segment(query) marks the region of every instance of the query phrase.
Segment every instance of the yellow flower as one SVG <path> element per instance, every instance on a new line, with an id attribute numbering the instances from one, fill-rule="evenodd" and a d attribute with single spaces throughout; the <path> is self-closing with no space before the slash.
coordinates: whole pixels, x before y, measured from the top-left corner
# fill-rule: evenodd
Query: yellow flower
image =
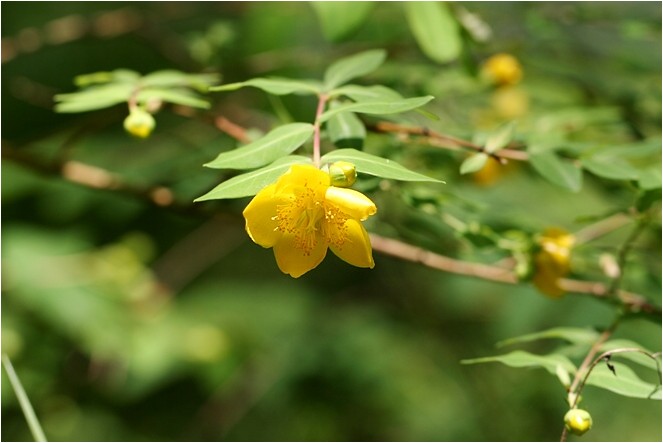
<path id="1" fill-rule="evenodd" d="M 146 111 L 136 107 L 130 110 L 130 114 L 125 119 L 123 123 L 125 130 L 133 136 L 141 138 L 147 138 L 153 130 L 156 124 L 154 117 Z"/>
<path id="2" fill-rule="evenodd" d="M 535 286 L 543 293 L 552 297 L 560 297 L 565 293 L 560 284 L 559 280 L 568 274 L 570 270 L 570 261 L 571 251 L 575 241 L 575 237 L 562 229 L 554 228 L 550 228 L 545 231 L 539 240 L 540 250 L 534 257 L 535 267 L 535 273 L 532 280 Z"/>
<path id="3" fill-rule="evenodd" d="M 482 70 L 482 74 L 490 81 L 498 85 L 512 85 L 518 83 L 521 79 L 523 74 L 521 66 L 518 60 L 513 55 L 502 53 L 491 56 L 485 63 Z"/>
<path id="4" fill-rule="evenodd" d="M 370 268 L 374 267 L 371 244 L 367 233 L 361 222 L 377 212 L 375 204 L 360 192 L 350 189 L 330 186 L 330 175 L 310 165 L 294 165 L 274 183 L 261 190 L 243 211 L 247 232 L 254 242 L 266 248 L 273 247 L 276 260 L 281 271 L 297 278 L 320 264 L 329 248 L 341 259 L 355 266 Z"/>

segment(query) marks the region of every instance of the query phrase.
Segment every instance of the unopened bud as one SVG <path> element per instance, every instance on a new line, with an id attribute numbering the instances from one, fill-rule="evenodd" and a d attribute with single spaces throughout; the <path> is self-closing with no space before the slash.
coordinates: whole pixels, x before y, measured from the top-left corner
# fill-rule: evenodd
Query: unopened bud
<path id="1" fill-rule="evenodd" d="M 355 183 L 357 176 L 356 168 L 354 164 L 344 161 L 338 161 L 329 165 L 329 173 L 331 181 L 331 185 L 337 187 L 350 187 Z"/>
<path id="2" fill-rule="evenodd" d="M 124 119 L 124 127 L 127 132 L 134 136 L 141 138 L 147 138 L 155 127 L 156 123 L 154 117 L 149 113 L 139 108 L 131 109 L 130 114 Z"/>
<path id="3" fill-rule="evenodd" d="M 592 428 L 592 419 L 590 414 L 585 410 L 573 408 L 567 412 L 564 418 L 565 425 L 567 430 L 576 435 L 582 435 Z"/>

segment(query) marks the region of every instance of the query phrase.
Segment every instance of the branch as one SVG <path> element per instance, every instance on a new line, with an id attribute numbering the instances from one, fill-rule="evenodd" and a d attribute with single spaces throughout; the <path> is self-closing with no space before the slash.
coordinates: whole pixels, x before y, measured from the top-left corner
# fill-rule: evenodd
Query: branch
<path id="1" fill-rule="evenodd" d="M 389 122 L 379 122 L 374 125 L 368 125 L 370 129 L 384 133 L 395 133 L 405 137 L 412 136 L 412 135 L 422 137 L 421 142 L 433 146 L 453 150 L 465 149 L 486 154 L 503 164 L 510 160 L 527 161 L 530 155 L 525 151 L 513 149 L 519 144 L 509 144 L 510 148 L 501 149 L 497 152 L 487 152 L 484 147 L 449 135 L 430 130 L 425 127 L 417 127 L 407 126 Z"/>
<path id="2" fill-rule="evenodd" d="M 171 190 L 163 186 L 139 186 L 125 182 L 121 176 L 98 167 L 72 160 L 57 160 L 49 163 L 38 159 L 7 146 L 3 146 L 2 153 L 3 157 L 44 175 L 55 176 L 84 187 L 122 193 L 148 202 L 156 206 L 186 215 L 192 216 L 217 217 L 238 220 L 238 217 L 225 213 L 213 212 L 204 205 L 195 205 L 191 202 L 177 202 Z M 459 275 L 463 275 L 506 284 L 516 284 L 520 282 L 511 269 L 507 268 L 463 261 L 448 257 L 417 247 L 401 241 L 382 237 L 376 234 L 370 234 L 373 249 L 384 254 L 421 264 L 430 268 Z M 635 293 L 619 290 L 617 294 L 617 300 L 612 299 L 631 313 L 643 313 L 657 317 L 661 316 L 661 308 L 652 304 L 643 296 Z M 603 283 L 564 279 L 560 283 L 566 292 L 589 295 L 610 301 L 609 290 Z"/>

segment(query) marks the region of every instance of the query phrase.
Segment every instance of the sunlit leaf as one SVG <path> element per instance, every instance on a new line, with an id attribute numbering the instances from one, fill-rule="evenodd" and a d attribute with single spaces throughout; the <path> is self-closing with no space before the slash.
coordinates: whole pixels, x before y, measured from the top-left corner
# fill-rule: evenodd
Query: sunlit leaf
<path id="1" fill-rule="evenodd" d="M 612 361 L 611 364 L 615 370 L 615 374 L 604 364 L 599 363 L 593 370 L 587 380 L 586 384 L 602 388 L 621 395 L 629 397 L 645 399 L 661 400 L 661 386 L 646 382 L 641 379 L 635 374 L 631 368 L 621 363 Z"/>
<path id="2" fill-rule="evenodd" d="M 328 95 L 332 97 L 341 96 L 346 96 L 356 102 L 364 102 L 387 101 L 400 100 L 404 98 L 397 92 L 390 88 L 381 85 L 365 86 L 350 84 L 329 91 Z"/>
<path id="3" fill-rule="evenodd" d="M 98 72 L 76 76 L 74 80 L 75 85 L 79 87 L 85 87 L 96 84 L 115 82 L 119 83 L 126 82 L 135 82 L 140 78 L 140 74 L 134 71 L 123 69 L 118 69 L 108 72 Z"/>
<path id="4" fill-rule="evenodd" d="M 477 153 L 479 154 L 474 154 L 467 158 L 463 161 L 460 167 L 460 173 L 463 174 L 472 173 L 481 170 L 484 166 L 488 160 L 489 156 L 484 153 Z"/>
<path id="5" fill-rule="evenodd" d="M 654 166 L 656 167 L 650 167 L 644 170 L 639 171 L 639 175 L 638 184 L 641 189 L 647 190 L 660 189 L 662 186 L 662 172 L 660 167 Z"/>
<path id="6" fill-rule="evenodd" d="M 383 115 L 399 113 L 415 109 L 427 103 L 435 97 L 432 96 L 424 96 L 397 100 L 354 103 L 343 105 L 325 112 L 321 115 L 320 120 L 322 122 L 326 121 L 334 115 L 342 112 L 353 111 L 351 112 Z"/>
<path id="7" fill-rule="evenodd" d="M 338 149 L 322 156 L 321 161 L 328 163 L 339 161 L 347 161 L 355 164 L 357 171 L 360 172 L 384 178 L 405 181 L 416 181 L 441 182 L 441 181 L 410 170 L 401 165 L 397 162 L 353 149 Z"/>
<path id="8" fill-rule="evenodd" d="M 247 81 L 223 85 L 209 88 L 209 91 L 231 91 L 239 89 L 243 87 L 252 86 L 271 94 L 278 95 L 299 94 L 318 95 L 321 91 L 321 87 L 317 82 L 301 80 L 292 80 L 285 78 L 275 78 L 255 78 Z"/>
<path id="9" fill-rule="evenodd" d="M 131 95 L 134 89 L 134 85 L 126 83 L 112 83 L 91 87 L 79 92 L 55 95 L 55 100 L 58 102 L 55 107 L 56 112 L 69 113 L 83 112 L 106 108 L 127 101 Z"/>
<path id="10" fill-rule="evenodd" d="M 462 43 L 459 26 L 446 4 L 439 2 L 424 2 L 415 1 L 403 3 L 409 25 L 420 48 L 425 55 L 436 62 L 443 63 L 455 60 L 460 54 L 462 47 Z"/>
<path id="11" fill-rule="evenodd" d="M 572 362 L 565 356 L 558 354 L 538 355 L 519 350 L 503 355 L 463 360 L 460 362 L 466 364 L 472 364 L 498 362 L 508 366 L 517 368 L 528 367 L 540 367 L 546 370 L 550 373 L 556 376 L 559 370 L 557 366 L 560 366 L 569 373 L 575 373 L 576 369 Z"/>
<path id="12" fill-rule="evenodd" d="M 278 159 L 271 164 L 262 168 L 236 176 L 230 179 L 225 181 L 204 195 L 194 200 L 196 202 L 215 199 L 224 199 L 245 197 L 254 195 L 266 186 L 274 182 L 294 164 L 311 164 L 310 158 L 302 156 L 287 156 Z"/>
<path id="13" fill-rule="evenodd" d="M 280 157 L 291 153 L 303 144 L 312 134 L 314 129 L 312 124 L 305 123 L 293 123 L 278 127 L 259 139 L 246 145 L 228 152 L 224 152 L 218 155 L 216 159 L 203 166 L 219 169 L 223 168 L 240 169 L 249 169 L 263 166 L 272 162 Z"/>
<path id="14" fill-rule="evenodd" d="M 207 90 L 209 86 L 219 80 L 219 76 L 215 74 L 189 74 L 174 70 L 163 70 L 154 72 L 143 77 L 140 82 L 142 87 L 165 87 L 170 86 L 174 87 L 181 86 L 189 86 L 203 91 Z"/>
<path id="15" fill-rule="evenodd" d="M 530 162 L 534 168 L 542 176 L 552 183 L 577 193 L 582 187 L 582 172 L 580 168 L 569 161 L 560 159 L 555 153 L 549 151 L 545 152 L 530 152 Z"/>
<path id="16" fill-rule="evenodd" d="M 322 30 L 327 40 L 334 41 L 338 41 L 347 36 L 359 27 L 364 21 L 375 5 L 375 2 L 359 1 L 342 1 L 336 2 L 324 1 L 322 2 L 311 2 L 310 4 L 314 9 L 322 26 Z"/>
<path id="17" fill-rule="evenodd" d="M 370 73 L 379 67 L 384 61 L 386 57 L 386 51 L 379 49 L 362 52 L 339 60 L 330 65 L 326 71 L 324 77 L 324 88 L 328 91 L 341 85 L 354 78 Z"/>

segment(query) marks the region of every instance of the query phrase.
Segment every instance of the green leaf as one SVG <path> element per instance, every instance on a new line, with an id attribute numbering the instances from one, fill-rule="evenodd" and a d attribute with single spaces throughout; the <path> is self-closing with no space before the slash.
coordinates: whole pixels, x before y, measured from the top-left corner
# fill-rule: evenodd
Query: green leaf
<path id="1" fill-rule="evenodd" d="M 623 358 L 651 369 L 658 370 L 658 366 L 655 360 L 648 356 L 642 353 L 633 351 L 635 352 L 622 352 L 613 354 L 611 358 Z M 639 344 L 630 340 L 622 339 L 615 339 L 605 342 L 599 351 L 603 352 L 623 348 L 640 349 L 647 352 L 651 352 L 644 348 Z"/>
<path id="2" fill-rule="evenodd" d="M 399 93 L 390 88 L 381 85 L 365 86 L 350 84 L 332 90 L 328 92 L 329 97 L 346 96 L 356 102 L 366 102 L 387 101 L 402 100 L 403 98 Z"/>
<path id="3" fill-rule="evenodd" d="M 462 43 L 459 26 L 446 4 L 438 2 L 424 2 L 415 1 L 403 3 L 409 25 L 420 48 L 427 57 L 439 63 L 445 63 L 455 60 L 460 54 L 462 47 Z"/>
<path id="4" fill-rule="evenodd" d="M 545 339 L 561 339 L 576 344 L 592 344 L 598 339 L 599 335 L 595 330 L 583 328 L 563 327 L 557 327 L 546 330 L 520 336 L 501 341 L 496 345 L 499 347 Z"/>
<path id="5" fill-rule="evenodd" d="M 341 148 L 347 148 L 351 147 L 360 149 L 366 136 L 366 130 L 362 121 L 352 112 L 343 112 L 336 115 L 329 119 L 326 125 L 327 132 L 334 145 Z"/>
<path id="6" fill-rule="evenodd" d="M 194 200 L 196 202 L 215 199 L 224 199 L 245 197 L 257 194 L 261 189 L 274 182 L 294 164 L 311 164 L 310 158 L 302 156 L 287 156 L 278 159 L 269 165 L 253 171 L 236 176 L 220 184 L 204 195 Z"/>
<path id="7" fill-rule="evenodd" d="M 662 186 L 662 172 L 660 167 L 651 167 L 644 170 L 639 171 L 639 175 L 638 184 L 641 189 L 646 190 L 660 189 Z"/>
<path id="8" fill-rule="evenodd" d="M 328 91 L 341 85 L 354 78 L 370 73 L 379 67 L 384 61 L 386 57 L 386 52 L 380 49 L 362 52 L 339 60 L 330 65 L 326 71 L 324 77 L 324 89 Z"/>
<path id="9" fill-rule="evenodd" d="M 427 103 L 435 97 L 431 96 L 424 96 L 405 99 L 388 101 L 365 102 L 355 103 L 343 105 L 325 112 L 320 117 L 320 121 L 324 122 L 336 114 L 349 111 L 358 113 L 377 114 L 390 114 L 399 113 L 415 109 Z"/>
<path id="10" fill-rule="evenodd" d="M 115 82 L 115 83 L 130 82 L 134 83 L 140 79 L 140 74 L 134 71 L 123 69 L 117 69 L 110 72 L 98 72 L 76 76 L 74 80 L 75 85 L 81 88 L 96 84 Z"/>
<path id="11" fill-rule="evenodd" d="M 204 165 L 205 167 L 220 169 L 224 168 L 233 169 L 249 169 L 263 166 L 272 162 L 280 157 L 291 153 L 303 144 L 312 134 L 314 130 L 313 125 L 306 123 L 293 123 L 278 127 L 259 139 L 246 145 L 228 152 L 224 152 L 218 155 L 216 159 Z"/>
<path id="12" fill-rule="evenodd" d="M 223 85 L 209 88 L 209 91 L 231 91 L 239 89 L 243 87 L 252 86 L 271 94 L 278 95 L 299 94 L 318 95 L 321 91 L 321 87 L 317 82 L 309 81 L 293 80 L 285 78 L 275 78 L 255 78 L 247 81 Z"/>
<path id="13" fill-rule="evenodd" d="M 323 33 L 327 40 L 335 42 L 340 40 L 347 36 L 359 27 L 364 21 L 373 8 L 375 4 L 374 2 L 360 1 L 345 1 L 341 2 L 312 2 L 311 5 L 314 9 L 321 24 Z"/>
<path id="14" fill-rule="evenodd" d="M 460 167 L 460 173 L 463 174 L 472 173 L 482 169 L 488 160 L 489 156 L 484 153 L 477 153 L 479 154 L 474 154 L 464 160 Z"/>
<path id="15" fill-rule="evenodd" d="M 174 70 L 161 70 L 149 74 L 140 79 L 140 83 L 142 87 L 149 88 L 154 87 L 158 88 L 167 87 L 187 86 L 195 88 L 201 91 L 207 91 L 208 87 L 219 80 L 219 76 L 215 74 L 189 74 Z"/>
<path id="16" fill-rule="evenodd" d="M 139 103 L 144 103 L 155 99 L 171 103 L 192 107 L 206 109 L 210 108 L 209 102 L 201 98 L 191 91 L 184 89 L 149 88 L 142 90 L 137 94 L 136 99 Z"/>
<path id="17" fill-rule="evenodd" d="M 387 159 L 353 149 L 337 149 L 321 157 L 321 162 L 331 163 L 337 161 L 347 161 L 355 164 L 357 171 L 368 174 L 388 179 L 392 179 L 406 181 L 412 181 L 443 182 L 418 173 L 410 170 L 395 162 Z"/>
<path id="18" fill-rule="evenodd" d="M 492 134 L 488 138 L 485 144 L 485 151 L 489 153 L 493 153 L 497 152 L 502 149 L 510 143 L 512 139 L 515 128 L 515 122 L 509 122 L 498 129 Z"/>
<path id="19" fill-rule="evenodd" d="M 621 363 L 612 361 L 611 364 L 615 370 L 615 374 L 604 364 L 597 365 L 592 371 L 587 380 L 586 384 L 605 389 L 624 396 L 636 398 L 647 399 L 661 400 L 661 387 L 641 380 L 629 367 Z"/>
<path id="20" fill-rule="evenodd" d="M 519 368 L 524 367 L 540 367 L 546 370 L 557 377 L 559 371 L 557 366 L 561 366 L 566 371 L 571 374 L 576 372 L 576 369 L 572 362 L 565 356 L 558 354 L 538 355 L 519 350 L 503 355 L 463 360 L 460 362 L 463 364 L 473 364 L 482 363 L 499 362 L 511 367 Z"/>
<path id="21" fill-rule="evenodd" d="M 581 188 L 582 184 L 582 173 L 581 169 L 570 162 L 562 160 L 554 153 L 549 151 L 539 152 L 534 152 L 530 151 L 530 162 L 534 168 L 542 176 L 552 183 L 577 193 Z"/>
<path id="22" fill-rule="evenodd" d="M 581 163 L 583 167 L 597 176 L 617 180 L 633 180 L 638 178 L 638 170 L 629 164 L 622 160 L 617 158 L 606 156 L 593 156 L 589 158 L 582 158 Z"/>
<path id="23" fill-rule="evenodd" d="M 101 109 L 113 106 L 127 101 L 134 89 L 134 85 L 126 83 L 112 83 L 104 85 L 95 86 L 79 92 L 63 94 L 59 94 L 54 97 L 57 102 L 55 109 L 56 112 L 69 113 L 83 112 Z"/>

